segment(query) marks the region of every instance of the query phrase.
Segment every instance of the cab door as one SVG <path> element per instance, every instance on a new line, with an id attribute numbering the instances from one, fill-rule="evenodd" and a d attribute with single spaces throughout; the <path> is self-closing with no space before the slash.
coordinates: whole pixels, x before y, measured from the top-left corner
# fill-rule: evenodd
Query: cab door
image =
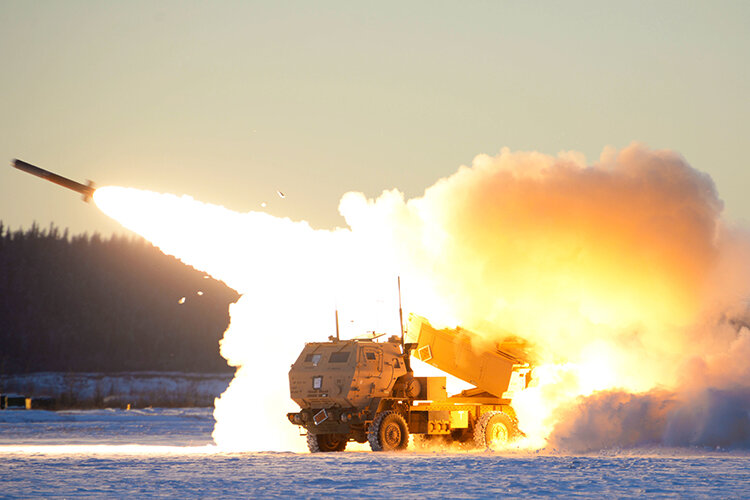
<path id="1" fill-rule="evenodd" d="M 360 348 L 358 364 L 359 364 L 359 372 L 365 393 L 372 397 L 380 397 L 384 396 L 384 383 L 382 375 L 383 369 L 383 363 L 382 352 L 378 347 L 365 345 Z"/>
<path id="2" fill-rule="evenodd" d="M 360 362 L 364 369 L 367 376 L 380 377 L 383 369 L 383 362 L 381 350 L 373 346 L 363 346 L 360 353 Z"/>

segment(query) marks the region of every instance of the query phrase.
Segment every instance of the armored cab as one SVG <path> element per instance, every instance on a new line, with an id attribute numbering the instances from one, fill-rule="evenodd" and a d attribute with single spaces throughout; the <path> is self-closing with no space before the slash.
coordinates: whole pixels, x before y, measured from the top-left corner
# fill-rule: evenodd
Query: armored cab
<path id="1" fill-rule="evenodd" d="M 312 451 L 333 451 L 345 447 L 348 440 L 363 442 L 367 440 L 365 423 L 371 421 L 383 398 L 391 398 L 398 394 L 404 395 L 406 389 L 407 369 L 399 339 L 393 338 L 388 342 L 377 343 L 370 340 L 355 340 L 307 343 L 290 370 L 289 375 L 291 397 L 302 409 L 297 413 L 290 413 L 288 417 L 292 423 L 305 427 L 308 433 L 308 444 Z"/>
<path id="2" fill-rule="evenodd" d="M 387 397 L 391 394 L 397 379 L 407 373 L 399 343 L 394 342 L 376 343 L 369 341 L 350 340 L 321 343 L 308 343 L 289 372 L 291 398 L 302 408 L 349 408 L 362 409 L 368 407 L 373 398 Z"/>

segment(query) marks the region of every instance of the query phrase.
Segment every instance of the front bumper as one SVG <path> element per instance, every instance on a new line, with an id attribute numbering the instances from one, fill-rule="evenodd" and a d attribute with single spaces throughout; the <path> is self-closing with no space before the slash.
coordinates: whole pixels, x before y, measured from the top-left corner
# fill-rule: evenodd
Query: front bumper
<path id="1" fill-rule="evenodd" d="M 349 434 L 352 428 L 361 427 L 368 418 L 366 410 L 359 410 L 355 408 L 307 408 L 295 413 L 288 413 L 287 417 L 292 424 L 304 427 L 309 433 L 316 434 Z"/>

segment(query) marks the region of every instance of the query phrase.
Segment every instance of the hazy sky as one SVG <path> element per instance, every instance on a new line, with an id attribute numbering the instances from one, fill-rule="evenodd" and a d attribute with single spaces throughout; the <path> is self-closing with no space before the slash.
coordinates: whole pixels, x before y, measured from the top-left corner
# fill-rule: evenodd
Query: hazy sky
<path id="1" fill-rule="evenodd" d="M 712 175 L 731 219 L 750 220 L 750 166 L 746 157 L 750 133 L 750 2 L 707 1 L 411 2 L 165 2 L 145 1 L 37 2 L 0 0 L 0 148 L 9 163 L 14 156 L 78 180 L 184 194 L 240 211 L 258 210 L 265 201 L 271 214 L 309 220 L 316 228 L 345 224 L 336 209 L 342 194 L 353 189 L 374 197 L 384 189 L 399 188 L 412 198 L 480 153 L 496 154 L 503 147 L 555 154 L 562 150 L 578 150 L 595 162 L 605 145 L 621 148 L 634 141 L 681 152 L 693 166 Z M 5 166 L 0 169 L 0 220 L 14 228 L 53 223 L 74 231 L 120 232 L 119 226 L 72 193 Z"/>

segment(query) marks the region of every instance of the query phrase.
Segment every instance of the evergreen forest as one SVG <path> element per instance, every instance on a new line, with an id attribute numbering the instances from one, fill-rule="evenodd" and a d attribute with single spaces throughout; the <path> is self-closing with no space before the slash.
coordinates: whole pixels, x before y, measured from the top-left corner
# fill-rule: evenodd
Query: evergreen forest
<path id="1" fill-rule="evenodd" d="M 11 374 L 54 371 L 61 372 L 99 372 L 106 373 L 140 371 L 215 373 L 233 371 L 219 354 L 219 342 L 229 322 L 228 306 L 239 299 L 238 292 L 162 252 L 141 238 L 118 236 L 104 238 L 97 234 L 72 236 L 52 225 L 44 230 L 33 224 L 30 229 L 12 231 L 0 222 L 0 374 Z"/>

